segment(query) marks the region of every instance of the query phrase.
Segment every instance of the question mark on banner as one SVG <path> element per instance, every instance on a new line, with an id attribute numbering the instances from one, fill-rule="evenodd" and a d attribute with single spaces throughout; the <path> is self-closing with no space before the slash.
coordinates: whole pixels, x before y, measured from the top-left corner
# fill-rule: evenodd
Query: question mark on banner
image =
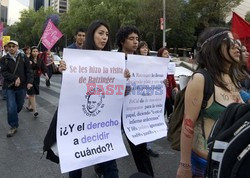
<path id="1" fill-rule="evenodd" d="M 110 151 L 110 147 L 113 151 L 114 150 L 112 144 L 113 143 L 107 143 L 106 146 L 109 151 Z"/>

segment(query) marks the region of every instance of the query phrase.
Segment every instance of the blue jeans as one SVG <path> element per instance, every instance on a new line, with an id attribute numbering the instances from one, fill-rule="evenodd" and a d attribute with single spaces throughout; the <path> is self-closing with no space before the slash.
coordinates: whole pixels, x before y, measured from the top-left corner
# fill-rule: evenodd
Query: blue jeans
<path id="1" fill-rule="evenodd" d="M 191 157 L 192 171 L 193 177 L 205 178 L 203 177 L 205 177 L 207 162 L 208 161 L 203 158 L 199 156 L 195 153 L 192 151 Z"/>
<path id="2" fill-rule="evenodd" d="M 18 116 L 18 114 L 22 109 L 24 102 L 24 101 L 26 94 L 26 90 L 24 89 L 16 89 L 18 90 L 7 89 L 6 91 L 7 109 L 7 113 L 8 123 L 11 127 L 15 127 L 17 128 L 19 126 L 18 121 L 19 121 Z"/>
<path id="3" fill-rule="evenodd" d="M 4 101 L 6 98 L 6 89 L 2 89 L 2 97 Z"/>
<path id="4" fill-rule="evenodd" d="M 104 162 L 97 165 L 101 168 L 104 178 L 119 178 L 118 173 L 117 165 L 115 160 L 111 160 L 111 161 Z M 82 176 L 82 172 L 81 172 L 82 170 L 80 169 L 78 170 L 76 170 L 69 172 L 69 178 L 81 178 Z"/>

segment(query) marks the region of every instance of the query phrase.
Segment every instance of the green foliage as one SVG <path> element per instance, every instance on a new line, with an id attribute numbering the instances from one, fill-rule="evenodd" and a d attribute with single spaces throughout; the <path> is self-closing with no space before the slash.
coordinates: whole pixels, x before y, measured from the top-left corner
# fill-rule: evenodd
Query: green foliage
<path id="1" fill-rule="evenodd" d="M 207 1 L 201 0 L 190 0 L 189 5 L 190 10 L 194 12 L 197 16 L 200 24 L 202 24 L 206 27 L 213 26 L 218 26 L 225 25 L 225 19 L 227 15 L 232 9 L 234 7 L 235 7 L 240 4 L 243 0 L 205 0 Z"/>
<path id="2" fill-rule="evenodd" d="M 28 45 L 30 46 L 37 45 L 42 35 L 43 31 L 43 27 L 45 22 L 48 15 L 57 13 L 50 9 L 46 10 L 45 11 L 42 7 L 36 12 L 33 10 L 25 10 L 21 12 L 20 22 L 18 22 L 11 26 L 7 35 L 10 35 L 12 40 L 13 39 L 18 40 L 20 48 L 21 47 Z"/>
<path id="3" fill-rule="evenodd" d="M 70 4 L 68 14 L 61 14 L 61 20 L 59 26 L 64 35 L 57 45 L 64 47 L 73 41 L 74 32 L 79 28 L 87 28 L 92 21 L 98 19 L 106 21 L 110 27 L 110 37 L 114 48 L 115 46 L 115 35 L 121 26 L 129 25 L 133 25 L 137 26 L 141 33 L 141 40 L 146 40 L 152 50 L 158 50 L 162 45 L 162 30 L 160 30 L 160 18 L 163 17 L 163 0 L 70 0 L 69 3 Z M 204 28 L 210 26 L 225 26 L 225 21 L 226 16 L 231 9 L 239 4 L 243 0 L 188 0 L 166 0 L 166 28 L 171 28 L 171 31 L 165 33 L 168 47 L 192 47 L 195 43 L 197 37 Z M 36 12 L 32 10 L 23 11 L 19 22 L 9 27 L 9 33 L 14 40 L 14 38 L 19 41 L 21 46 L 28 45 L 37 45 L 42 34 L 44 23 L 49 14 L 56 14 L 50 9 L 47 10 L 41 9 Z M 245 18 L 249 19 L 250 14 Z"/>
<path id="4" fill-rule="evenodd" d="M 133 0 L 120 0 L 122 1 L 112 0 L 70 0 L 70 8 L 68 13 L 62 17 L 62 22 L 60 26 L 63 32 L 66 33 L 69 39 L 73 40 L 73 35 L 76 29 L 81 28 L 79 27 L 86 28 L 94 20 L 98 19 L 106 21 L 109 24 L 111 32 L 110 31 L 111 39 L 115 40 L 115 34 L 120 27 L 121 26 L 131 24 L 136 26 L 136 9 L 137 9 Z"/>
<path id="5" fill-rule="evenodd" d="M 250 11 L 248 11 L 245 16 L 245 20 L 249 22 L 250 22 Z"/>

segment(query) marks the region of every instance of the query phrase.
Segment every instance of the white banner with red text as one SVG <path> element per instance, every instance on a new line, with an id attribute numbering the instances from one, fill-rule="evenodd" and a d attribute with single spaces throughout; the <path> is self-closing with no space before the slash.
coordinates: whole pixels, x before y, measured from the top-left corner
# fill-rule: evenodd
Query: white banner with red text
<path id="1" fill-rule="evenodd" d="M 63 73 L 63 77 L 59 102 L 57 128 L 57 140 L 59 155 L 61 171 L 63 173 L 115 159 L 128 155 L 122 138 L 121 127 L 121 113 L 126 81 L 124 77 L 125 61 L 125 57 L 123 53 L 112 52 L 70 49 L 64 49 L 63 57 L 68 68 Z"/>

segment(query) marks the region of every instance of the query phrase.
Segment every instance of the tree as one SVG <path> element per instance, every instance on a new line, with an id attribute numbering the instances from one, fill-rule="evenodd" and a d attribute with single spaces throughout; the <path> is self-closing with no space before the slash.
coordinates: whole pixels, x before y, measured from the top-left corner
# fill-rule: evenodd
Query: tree
<path id="1" fill-rule="evenodd" d="M 31 46 L 33 45 L 37 45 L 42 35 L 43 31 L 43 27 L 47 17 L 52 14 L 53 14 L 57 13 L 51 9 L 43 10 L 45 9 L 41 8 L 36 12 L 33 10 L 25 10 L 21 12 L 20 22 L 17 22 L 13 25 L 9 27 L 9 32 L 5 35 L 10 35 L 11 39 L 15 39 L 19 42 L 19 46 L 23 47 L 27 45 Z"/>
<path id="2" fill-rule="evenodd" d="M 248 11 L 245 16 L 245 20 L 249 22 L 250 22 L 250 11 Z"/>
<path id="3" fill-rule="evenodd" d="M 72 39 L 74 33 L 77 29 L 81 27 L 86 28 L 94 20 L 98 19 L 106 21 L 109 25 L 111 30 L 110 35 L 114 44 L 115 36 L 116 32 L 121 26 L 129 24 L 136 25 L 136 8 L 135 4 L 133 0 L 94 0 L 96 1 L 90 0 L 70 0 L 69 12 L 62 17 L 62 22 L 60 26 L 65 34 L 66 34 L 68 38 Z"/>
<path id="4" fill-rule="evenodd" d="M 189 9 L 194 13 L 195 13 L 198 18 L 199 21 L 198 24 L 202 24 L 205 26 L 203 27 L 216 26 L 220 26 L 225 25 L 225 19 L 227 15 L 232 9 L 233 8 L 239 5 L 243 0 L 205 0 L 207 1 L 199 0 L 190 0 L 189 5 L 190 6 Z"/>
<path id="5" fill-rule="evenodd" d="M 60 16 L 61 18 L 59 28 L 64 34 L 63 38 L 57 43 L 63 48 L 73 41 L 74 32 L 79 28 L 87 28 L 92 21 L 98 19 L 106 21 L 110 28 L 110 36 L 113 47 L 115 47 L 115 36 L 120 27 L 127 25 L 136 25 L 140 31 L 142 40 L 147 41 L 151 49 L 156 50 L 162 47 L 162 30 L 160 30 L 160 19 L 163 15 L 162 0 L 90 0 L 70 0 L 69 4 L 70 4 L 68 13 L 62 14 Z M 211 26 L 226 26 L 225 21 L 226 16 L 231 9 L 239 4 L 242 0 L 188 0 L 166 0 L 166 28 L 171 28 L 171 31 L 166 33 L 168 47 L 190 47 L 194 46 L 197 37 L 204 28 Z M 20 42 L 20 45 L 37 45 L 42 34 L 46 18 L 52 14 L 57 14 L 50 9 L 46 10 L 42 8 L 38 11 L 28 10 L 22 12 L 21 17 L 19 22 L 9 27 L 9 34 L 14 38 Z"/>

